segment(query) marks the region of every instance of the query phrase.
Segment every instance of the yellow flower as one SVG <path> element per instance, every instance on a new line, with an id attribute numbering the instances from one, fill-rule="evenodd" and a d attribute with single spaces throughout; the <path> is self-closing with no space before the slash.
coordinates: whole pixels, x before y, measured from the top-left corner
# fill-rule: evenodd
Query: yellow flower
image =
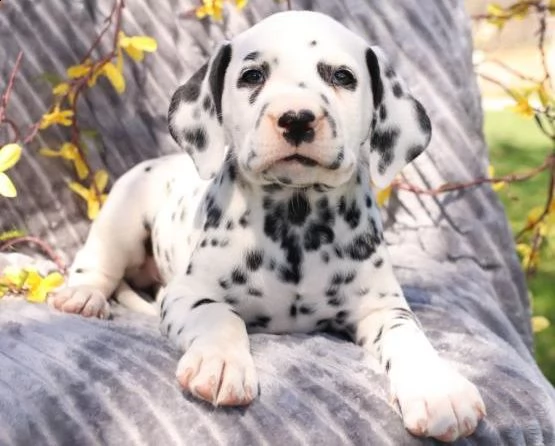
<path id="1" fill-rule="evenodd" d="M 492 182 L 492 189 L 497 192 L 498 191 L 504 188 L 507 184 L 505 181 L 500 181 L 496 182 Z M 495 169 L 492 165 L 488 165 L 488 178 L 492 178 L 495 177 Z"/>
<path id="2" fill-rule="evenodd" d="M 89 74 L 93 66 L 92 62 L 88 59 L 82 64 L 80 64 L 69 67 L 66 72 L 67 76 L 71 79 L 75 79 L 83 77 Z"/>
<path id="3" fill-rule="evenodd" d="M 378 192 L 376 197 L 377 201 L 379 207 L 382 207 L 388 200 L 391 194 L 392 190 L 392 186 L 390 185 L 383 189 Z"/>
<path id="4" fill-rule="evenodd" d="M 527 97 L 521 96 L 520 95 L 515 98 L 516 104 L 510 107 L 511 110 L 520 115 L 526 117 L 533 117 L 535 113 L 534 109 L 530 105 Z"/>
<path id="5" fill-rule="evenodd" d="M 133 60 L 138 61 L 142 61 L 144 57 L 144 52 L 155 52 L 157 49 L 157 41 L 153 38 L 149 36 L 126 36 L 121 30 L 118 37 L 118 45 L 125 50 L 125 51 Z"/>
<path id="6" fill-rule="evenodd" d="M 531 246 L 523 243 L 516 244 L 516 252 L 520 255 L 522 267 L 525 270 L 531 269 L 535 269 L 538 265 L 539 259 L 538 250 L 533 250 Z"/>
<path id="7" fill-rule="evenodd" d="M 72 162 L 74 166 L 79 179 L 83 180 L 88 176 L 89 170 L 85 161 L 82 155 L 77 146 L 69 142 L 65 142 L 62 146 L 59 151 L 55 151 L 48 148 L 43 148 L 38 152 L 42 155 L 48 157 L 60 157 L 67 160 Z"/>
<path id="8" fill-rule="evenodd" d="M 93 182 L 89 188 L 87 188 L 76 182 L 69 183 L 69 188 L 87 202 L 87 214 L 89 219 L 94 220 L 98 214 L 101 207 L 108 195 L 103 192 L 107 185 L 109 177 L 107 172 L 104 170 L 100 170 L 95 173 Z"/>
<path id="9" fill-rule="evenodd" d="M 55 86 L 52 91 L 55 96 L 61 96 L 65 95 L 69 92 L 70 86 L 66 81 Z"/>
<path id="10" fill-rule="evenodd" d="M 72 120 L 74 113 L 72 110 L 60 110 L 60 106 L 56 106 L 52 112 L 44 115 L 41 120 L 39 128 L 42 130 L 47 128 L 54 124 L 58 124 L 66 126 L 70 126 L 72 124 Z"/>
<path id="11" fill-rule="evenodd" d="M 208 16 L 212 17 L 215 21 L 221 21 L 223 16 L 223 0 L 202 0 L 202 5 L 198 7 L 195 11 L 197 18 L 201 19 Z"/>
<path id="12" fill-rule="evenodd" d="M 533 316 L 532 319 L 532 328 L 534 333 L 538 333 L 546 329 L 550 326 L 550 322 L 546 317 L 542 316 Z"/>
<path id="13" fill-rule="evenodd" d="M 16 164 L 20 157 L 22 149 L 18 144 L 7 144 L 0 149 L 0 195 L 5 197 L 12 198 L 17 196 L 17 192 L 13 183 L 9 177 L 4 172 Z"/>
<path id="14" fill-rule="evenodd" d="M 8 291 L 16 293 L 23 294 L 28 301 L 38 303 L 45 302 L 48 293 L 63 284 L 64 280 L 63 276 L 58 272 L 49 273 L 46 277 L 42 277 L 35 268 L 27 268 L 19 269 L 11 266 L 7 266 L 0 277 L 0 297 L 6 294 Z"/>
<path id="15" fill-rule="evenodd" d="M 248 2 L 248 0 L 235 0 L 236 7 L 240 10 L 244 8 Z"/>
<path id="16" fill-rule="evenodd" d="M 100 70 L 100 74 L 106 76 L 116 91 L 120 94 L 125 91 L 125 80 L 122 73 L 122 67 L 118 69 L 118 67 L 111 62 L 107 62 Z"/>
<path id="17" fill-rule="evenodd" d="M 25 236 L 25 232 L 21 230 L 16 229 L 12 230 L 11 230 L 0 233 L 0 242 L 6 241 L 17 238 Z"/>

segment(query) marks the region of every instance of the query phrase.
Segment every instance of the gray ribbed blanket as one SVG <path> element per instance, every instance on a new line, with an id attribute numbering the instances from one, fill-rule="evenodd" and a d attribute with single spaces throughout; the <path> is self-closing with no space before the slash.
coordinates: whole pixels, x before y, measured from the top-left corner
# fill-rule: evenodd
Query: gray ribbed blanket
<path id="1" fill-rule="evenodd" d="M 252 348 L 261 383 L 261 397 L 244 409 L 216 409 L 181 394 L 173 376 L 179 355 L 159 333 L 156 320 L 117 308 L 114 320 L 102 321 L 55 313 L 44 306 L 4 298 L 0 303 L 0 445 L 343 445 L 421 445 L 435 442 L 414 438 L 405 431 L 397 411 L 388 403 L 387 382 L 376 364 L 362 355 L 362 349 L 344 340 L 325 335 L 252 335 Z M 527 291 L 501 205 L 487 185 L 475 189 L 432 197 L 400 192 L 385 210 L 386 238 L 398 276 L 431 341 L 444 357 L 479 386 L 489 414 L 473 437 L 457 442 L 461 445 L 555 445 L 555 392 L 533 362 Z M 435 133 L 429 150 L 404 172 L 411 182 L 435 187 L 445 181 L 464 181 L 484 174 L 488 161 L 482 131 L 480 100 L 472 69 L 469 24 L 461 1 L 293 0 L 294 7 L 326 12 L 384 48 L 431 116 Z M 141 64 L 126 64 L 127 92 L 118 97 L 104 80 L 82 103 L 81 125 L 101 132 L 101 141 L 88 140 L 93 165 L 104 166 L 116 177 L 140 160 L 177 150 L 166 129 L 166 113 L 170 97 L 177 85 L 204 61 L 215 43 L 280 8 L 271 0 L 252 0 L 243 15 L 233 11 L 222 26 L 177 17 L 192 7 L 192 2 L 173 0 L 128 0 L 123 22 L 126 33 L 156 36 L 160 50 Z M 25 54 L 9 113 L 19 123 L 32 123 L 48 105 L 50 87 L 40 76 L 45 73 L 61 73 L 81 58 L 112 5 L 110 0 L 3 0 L 0 5 L 0 90 L 4 86 L 19 49 Z M 37 152 L 42 145 L 56 146 L 68 135 L 58 128 L 42 133 L 42 141 L 26 148 L 24 157 L 10 173 L 19 188 L 17 200 L 0 200 L 0 232 L 19 227 L 50 242 L 69 260 L 85 236 L 89 224 L 83 217 L 82 204 L 65 185 L 71 174 L 56 160 L 42 158 Z M 22 260 L 3 256 L 0 263 Z M 5 128 L 0 128 L 0 141 L 5 140 Z"/>

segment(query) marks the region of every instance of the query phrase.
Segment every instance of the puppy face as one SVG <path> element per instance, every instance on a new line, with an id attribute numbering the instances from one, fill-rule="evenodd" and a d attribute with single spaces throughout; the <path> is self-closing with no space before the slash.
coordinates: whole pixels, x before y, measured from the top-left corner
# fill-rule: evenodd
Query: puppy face
<path id="1" fill-rule="evenodd" d="M 202 177 L 210 177 L 220 169 L 228 149 L 229 159 L 234 158 L 244 177 L 254 184 L 278 183 L 289 187 L 303 187 L 318 183 L 334 188 L 349 180 L 360 163 L 368 165 L 373 179 L 378 185 L 387 184 L 399 169 L 425 149 L 430 137 L 430 124 L 422 106 L 411 96 L 390 67 L 379 49 L 369 47 L 363 40 L 331 18 L 317 13 L 296 11 L 275 14 L 221 46 L 207 65 L 199 70 L 173 97 L 169 117 L 171 134 L 193 157 Z"/>

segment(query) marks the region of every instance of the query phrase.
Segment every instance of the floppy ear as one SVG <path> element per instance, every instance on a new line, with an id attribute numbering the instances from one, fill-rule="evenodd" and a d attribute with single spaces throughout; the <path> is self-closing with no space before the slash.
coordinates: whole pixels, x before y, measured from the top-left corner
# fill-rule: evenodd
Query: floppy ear
<path id="1" fill-rule="evenodd" d="M 225 140 L 222 122 L 222 98 L 225 76 L 231 57 L 231 46 L 230 42 L 224 42 L 213 57 L 204 65 L 183 85 L 177 89 L 171 100 L 168 117 L 170 133 L 179 145 L 192 157 L 201 178 L 208 179 L 216 175 L 222 164 L 225 153 Z"/>
<path id="2" fill-rule="evenodd" d="M 410 93 L 404 83 L 396 74 L 391 67 L 382 50 L 374 46 L 367 49 L 366 54 L 366 61 L 371 82 L 374 110 L 371 126 L 370 141 L 370 173 L 372 181 L 380 188 L 386 187 L 401 169 L 424 151 L 431 139 L 431 123 L 423 107 Z"/>

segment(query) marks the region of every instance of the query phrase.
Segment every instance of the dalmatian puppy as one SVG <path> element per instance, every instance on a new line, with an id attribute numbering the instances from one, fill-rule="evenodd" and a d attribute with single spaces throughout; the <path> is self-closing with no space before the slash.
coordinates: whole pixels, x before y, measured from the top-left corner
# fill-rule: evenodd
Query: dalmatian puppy
<path id="1" fill-rule="evenodd" d="M 398 403 L 406 428 L 413 434 L 448 441 L 471 434 L 486 411 L 478 389 L 441 359 L 425 336 L 396 279 L 384 241 L 379 213 L 370 184 L 385 187 L 404 165 L 420 154 L 430 142 L 431 124 L 421 104 L 413 98 L 380 49 L 372 46 L 333 19 L 319 13 L 294 11 L 275 14 L 219 46 L 213 57 L 174 93 L 169 112 L 169 129 L 185 153 L 140 163 L 118 180 L 71 268 L 67 286 L 50 300 L 61 311 L 107 318 L 109 311 L 108 299 L 125 276 L 139 278 L 143 286 L 154 280 L 162 285 L 159 296 L 162 331 L 184 352 L 175 375 L 184 390 L 215 405 L 246 405 L 258 394 L 258 379 L 249 346 L 248 332 L 291 333 L 330 329 L 346 331 L 361 346 L 379 360 L 389 378 L 393 399 Z"/>

